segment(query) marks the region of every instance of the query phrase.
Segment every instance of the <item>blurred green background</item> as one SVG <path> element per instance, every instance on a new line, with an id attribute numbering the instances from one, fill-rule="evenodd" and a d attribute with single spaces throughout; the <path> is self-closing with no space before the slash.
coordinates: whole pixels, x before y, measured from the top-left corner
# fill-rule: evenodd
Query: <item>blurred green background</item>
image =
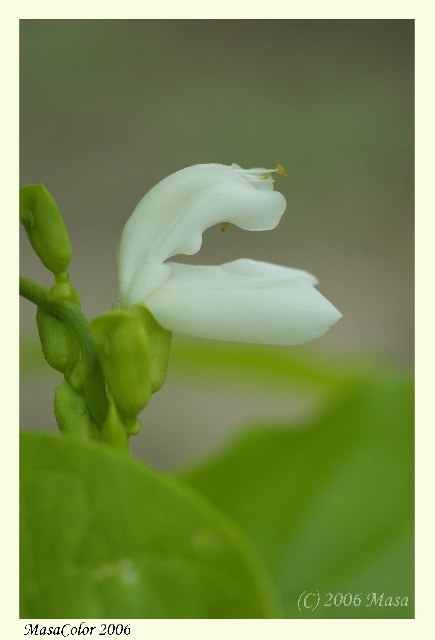
<path id="1" fill-rule="evenodd" d="M 274 348 L 272 352 L 319 358 L 379 354 L 399 363 L 413 364 L 413 142 L 414 22 L 410 20 L 21 20 L 21 184 L 43 182 L 57 200 L 70 232 L 74 254 L 69 273 L 81 294 L 84 312 L 89 318 L 109 310 L 116 297 L 116 246 L 124 224 L 138 201 L 155 183 L 180 168 L 202 162 L 238 163 L 244 167 L 285 165 L 289 176 L 277 180 L 276 186 L 287 198 L 287 211 L 278 229 L 264 233 L 246 233 L 232 226 L 224 236 L 218 226 L 205 232 L 201 253 L 178 260 L 212 265 L 244 257 L 305 269 L 320 278 L 320 290 L 343 314 L 343 319 L 322 338 L 306 347 Z M 164 468 L 214 449 L 240 424 L 267 419 L 286 421 L 303 413 L 313 400 L 297 392 L 275 393 L 272 387 L 265 398 L 229 375 L 201 381 L 185 375 L 175 365 L 169 369 L 167 385 L 154 397 L 144 415 L 144 430 L 134 443 L 134 453 Z M 32 375 L 23 375 L 21 390 L 21 422 L 44 430 L 56 428 L 52 409 L 53 387 L 61 377 L 46 367 L 38 350 Z M 21 273 L 46 285 L 52 282 L 23 236 L 21 248 Z M 26 339 L 36 335 L 34 306 L 23 300 L 21 310 L 22 335 Z M 210 343 L 194 340 L 197 350 Z M 183 347 L 183 338 L 174 337 L 174 344 Z"/>

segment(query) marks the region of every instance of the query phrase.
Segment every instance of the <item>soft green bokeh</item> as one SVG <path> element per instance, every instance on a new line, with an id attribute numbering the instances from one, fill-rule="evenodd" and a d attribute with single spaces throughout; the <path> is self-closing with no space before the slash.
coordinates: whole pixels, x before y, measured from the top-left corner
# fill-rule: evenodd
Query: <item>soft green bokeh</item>
<path id="1" fill-rule="evenodd" d="M 316 417 L 302 423 L 277 427 L 259 424 L 220 456 L 184 474 L 184 480 L 223 510 L 248 534 L 265 560 L 276 582 L 286 617 L 353 618 L 410 618 L 414 617 L 413 494 L 413 382 L 408 376 L 380 369 L 349 378 L 330 398 L 330 406 Z M 325 606 L 327 593 L 360 595 L 362 606 Z M 408 607 L 367 606 L 374 594 L 408 599 Z M 305 591 L 320 593 L 322 604 L 314 611 L 298 608 L 298 598 Z"/>

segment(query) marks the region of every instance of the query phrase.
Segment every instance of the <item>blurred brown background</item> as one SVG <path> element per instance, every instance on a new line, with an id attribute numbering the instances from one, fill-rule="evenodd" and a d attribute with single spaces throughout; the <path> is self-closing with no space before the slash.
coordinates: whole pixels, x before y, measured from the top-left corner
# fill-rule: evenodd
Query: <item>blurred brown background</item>
<path id="1" fill-rule="evenodd" d="M 83 311 L 89 318 L 109 310 L 116 297 L 116 245 L 125 222 L 140 198 L 157 182 L 180 168 L 203 162 L 237 163 L 245 167 L 285 165 L 289 176 L 277 179 L 276 188 L 287 197 L 287 212 L 276 231 L 249 234 L 231 226 L 224 236 L 218 226 L 206 232 L 200 254 L 179 260 L 214 265 L 243 256 L 305 269 L 319 277 L 321 291 L 343 314 L 343 319 L 324 337 L 309 346 L 311 351 L 360 354 L 377 353 L 411 364 L 413 355 L 413 143 L 414 21 L 403 20 L 21 20 L 21 184 L 44 182 L 59 204 L 71 236 L 74 254 L 69 274 L 82 295 Z M 248 388 L 238 392 L 215 390 L 211 384 L 200 391 L 170 374 L 165 388 L 156 395 L 146 413 L 150 427 L 138 438 L 137 453 L 165 467 L 218 445 L 235 424 L 263 415 L 278 418 L 288 416 L 288 398 L 254 399 Z M 52 409 L 53 387 L 61 378 L 45 369 L 36 377 L 22 379 L 22 425 L 54 429 Z M 47 285 L 52 282 L 23 237 L 21 248 L 21 273 Z M 22 335 L 35 334 L 34 306 L 24 300 L 21 312 Z"/>

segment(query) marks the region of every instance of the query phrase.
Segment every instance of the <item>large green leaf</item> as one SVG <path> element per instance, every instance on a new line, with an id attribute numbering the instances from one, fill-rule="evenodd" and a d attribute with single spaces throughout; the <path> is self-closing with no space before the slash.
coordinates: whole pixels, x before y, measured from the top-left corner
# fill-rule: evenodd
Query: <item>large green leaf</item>
<path id="1" fill-rule="evenodd" d="M 265 429 L 259 428 L 246 434 L 226 452 L 212 461 L 183 474 L 183 479 L 213 502 L 233 519 L 249 536 L 265 560 L 275 580 L 287 617 L 375 618 L 413 617 L 413 384 L 409 378 L 379 371 L 348 381 L 325 413 L 309 424 Z M 326 605 L 331 598 L 328 594 L 360 594 L 361 605 Z M 303 592 L 316 594 L 306 601 L 313 606 L 320 594 L 320 603 L 314 611 L 298 607 L 298 599 Z M 408 598 L 408 606 L 384 606 L 390 596 Z M 367 606 L 374 592 L 378 603 L 383 592 L 383 604 Z"/>
<path id="2" fill-rule="evenodd" d="M 45 435 L 25 433 L 21 441 L 21 612 L 21 616 L 31 618 L 243 618 L 272 617 L 279 615 L 270 581 L 250 542 L 235 526 L 212 505 L 178 480 L 153 471 L 102 446 Z"/>

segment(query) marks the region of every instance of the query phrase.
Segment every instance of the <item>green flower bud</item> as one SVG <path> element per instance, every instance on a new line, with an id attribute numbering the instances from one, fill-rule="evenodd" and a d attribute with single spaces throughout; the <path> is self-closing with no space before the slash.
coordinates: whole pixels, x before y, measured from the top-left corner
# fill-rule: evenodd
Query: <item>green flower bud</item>
<path id="1" fill-rule="evenodd" d="M 76 437 L 81 439 L 94 440 L 98 438 L 98 429 L 89 412 L 83 395 L 79 393 L 65 380 L 60 385 L 55 388 L 54 412 L 59 429 L 62 434 Z"/>
<path id="2" fill-rule="evenodd" d="M 36 315 L 36 320 L 40 339 L 44 355 L 49 365 L 60 372 L 65 373 L 68 368 L 73 368 L 80 358 L 80 348 L 79 343 L 74 332 L 64 321 L 48 312 L 44 308 L 38 307 Z"/>
<path id="3" fill-rule="evenodd" d="M 59 209 L 54 199 L 45 187 L 41 184 L 28 185 L 20 189 L 20 221 L 23 225 L 34 250 L 46 268 L 55 274 L 61 273 L 67 270 L 72 254 L 72 249 L 67 231 Z"/>
<path id="4" fill-rule="evenodd" d="M 122 417 L 129 421 L 136 417 L 148 402 L 151 394 L 150 367 L 150 340 L 140 319 L 126 310 L 116 310 L 94 319 L 91 324 L 97 350 L 103 371 L 109 390 Z"/>
<path id="5" fill-rule="evenodd" d="M 165 381 L 166 377 L 171 343 L 172 333 L 162 327 L 144 305 L 136 305 L 131 308 L 132 312 L 140 318 L 144 326 L 150 341 L 150 359 L 151 365 L 150 369 L 151 385 L 151 392 L 154 393 L 161 389 Z"/>

